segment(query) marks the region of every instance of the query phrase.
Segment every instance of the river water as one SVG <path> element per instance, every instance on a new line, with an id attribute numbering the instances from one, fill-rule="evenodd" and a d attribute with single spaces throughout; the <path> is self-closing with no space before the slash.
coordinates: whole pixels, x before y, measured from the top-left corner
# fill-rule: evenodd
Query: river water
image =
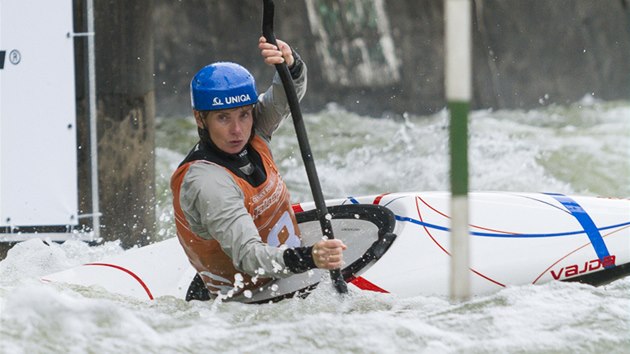
<path id="1" fill-rule="evenodd" d="M 441 297 L 399 298 L 393 295 L 357 291 L 341 300 L 327 283 L 305 299 L 294 299 L 267 305 L 245 305 L 234 303 L 205 303 L 166 298 L 145 302 L 111 294 L 99 288 L 83 288 L 39 283 L 39 276 L 123 252 L 116 241 L 90 247 L 78 241 L 48 245 L 38 239 L 17 244 L 0 264 L 0 353 L 249 353 L 260 352 L 285 353 L 419 353 L 630 353 L 630 276 L 602 287 L 560 282 L 510 287 L 493 294 L 477 297 L 460 304 Z M 630 198 L 630 102 L 598 102 L 589 96 L 570 106 L 554 106 L 526 111 L 474 111 L 470 118 L 470 190 L 545 192 Z M 332 198 L 401 191 L 444 190 L 448 188 L 447 114 L 443 111 L 430 116 L 407 115 L 380 119 L 355 115 L 332 105 L 318 113 L 304 115 L 325 197 Z M 159 118 L 156 156 L 158 232 L 152 238 L 156 241 L 174 236 L 167 179 L 195 140 L 196 130 L 190 117 L 178 118 Z M 273 150 L 295 202 L 312 199 L 291 123 L 284 123 L 272 140 Z"/>

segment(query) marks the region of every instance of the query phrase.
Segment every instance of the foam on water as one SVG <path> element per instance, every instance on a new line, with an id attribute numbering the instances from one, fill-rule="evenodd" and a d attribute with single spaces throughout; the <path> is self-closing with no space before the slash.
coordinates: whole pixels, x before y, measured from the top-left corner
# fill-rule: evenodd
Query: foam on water
<path id="1" fill-rule="evenodd" d="M 538 111 L 474 111 L 470 117 L 470 190 L 543 191 L 630 197 L 630 140 L 629 107 L 592 103 L 580 104 L 567 108 L 550 108 Z M 389 119 L 372 119 L 351 114 L 333 106 L 326 111 L 308 120 L 309 131 L 315 146 L 313 150 L 323 188 L 327 197 L 380 193 L 384 191 L 440 190 L 448 189 L 448 117 L 445 111 L 429 117 L 404 116 L 402 122 Z M 294 197 L 300 200 L 311 200 L 307 182 L 289 123 L 281 127 L 282 135 L 274 140 L 274 152 L 279 156 L 285 179 L 291 184 Z"/>
<path id="2" fill-rule="evenodd" d="M 123 252 L 116 241 L 93 247 L 74 241 L 58 244 L 32 240 L 16 245 L 0 264 L 0 353 L 94 353 L 257 352 L 389 353 L 410 352 L 447 353 L 547 352 L 586 353 L 627 353 L 630 346 L 630 277 L 602 287 L 565 283 L 513 287 L 460 304 L 438 297 L 397 298 L 391 295 L 355 291 L 340 301 L 329 283 L 322 285 L 307 299 L 294 299 L 267 305 L 191 302 L 165 297 L 148 303 L 111 294 L 102 289 L 40 283 L 39 276 Z M 569 107 L 552 107 L 531 111 L 476 111 L 471 114 L 470 134 L 471 190 L 540 191 L 630 197 L 630 106 L 626 103 L 605 103 L 586 100 Z M 332 106 L 320 113 L 304 116 L 324 192 L 328 198 L 396 191 L 448 189 L 447 120 L 445 111 L 426 117 L 406 116 L 399 119 L 380 119 L 358 116 Z M 194 142 L 195 132 L 192 119 L 159 119 L 157 159 L 159 230 L 156 240 L 174 236 L 167 181 L 171 172 Z M 272 142 L 274 152 L 295 201 L 305 201 L 311 198 L 291 124 L 284 124 Z"/>

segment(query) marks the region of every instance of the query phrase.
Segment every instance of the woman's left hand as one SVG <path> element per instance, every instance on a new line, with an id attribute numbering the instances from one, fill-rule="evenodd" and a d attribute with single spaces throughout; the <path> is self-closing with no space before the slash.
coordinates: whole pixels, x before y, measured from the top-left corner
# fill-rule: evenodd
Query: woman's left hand
<path id="1" fill-rule="evenodd" d="M 294 59 L 291 48 L 287 43 L 278 39 L 276 41 L 279 47 L 279 48 L 272 44 L 267 42 L 264 36 L 259 37 L 259 42 L 258 46 L 261 52 L 261 56 L 264 58 L 264 62 L 269 65 L 280 64 L 284 62 L 290 67 L 294 64 Z"/>

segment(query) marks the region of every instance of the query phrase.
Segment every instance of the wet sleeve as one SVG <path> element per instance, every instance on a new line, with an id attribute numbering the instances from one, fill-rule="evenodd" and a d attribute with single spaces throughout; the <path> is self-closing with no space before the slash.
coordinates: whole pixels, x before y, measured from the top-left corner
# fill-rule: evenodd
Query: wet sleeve
<path id="1" fill-rule="evenodd" d="M 280 78 L 277 71 L 273 77 L 272 84 L 268 90 L 259 96 L 255 114 L 255 128 L 257 133 L 268 141 L 270 140 L 273 133 L 284 119 L 290 115 L 290 111 L 287 98 Z M 295 51 L 295 62 L 290 71 L 299 101 L 303 98 L 306 92 L 307 84 L 307 69 L 306 65 Z"/>
<path id="2" fill-rule="evenodd" d="M 291 249 L 286 249 L 283 256 L 286 266 L 291 272 L 296 273 L 301 273 L 306 271 L 312 269 L 316 268 L 312 254 L 312 250 L 313 246 L 309 246 L 307 247 L 298 247 Z"/>
<path id="3" fill-rule="evenodd" d="M 226 254 L 231 258 L 235 268 L 252 276 L 259 275 L 277 278 L 285 277 L 291 274 L 290 269 L 285 265 L 284 249 L 270 246 L 262 242 L 252 218 L 244 206 L 244 197 L 241 190 L 233 179 L 222 167 L 205 163 L 196 163 L 190 167 L 183 181 L 180 197 L 181 206 L 192 231 L 204 238 L 217 240 Z"/>

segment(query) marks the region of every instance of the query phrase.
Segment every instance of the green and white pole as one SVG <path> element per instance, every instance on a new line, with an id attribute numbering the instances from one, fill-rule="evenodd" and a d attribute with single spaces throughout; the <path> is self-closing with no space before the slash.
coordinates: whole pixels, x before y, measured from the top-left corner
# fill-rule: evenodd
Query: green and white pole
<path id="1" fill-rule="evenodd" d="M 471 0 L 445 0 L 445 7 L 445 80 L 447 104 L 450 117 L 450 144 L 451 224 L 451 238 L 450 243 L 451 263 L 450 293 L 452 301 L 462 301 L 470 298 L 469 245 L 469 231 L 468 224 L 469 220 L 468 185 L 468 114 L 472 88 L 471 77 L 472 60 L 471 55 L 472 48 L 471 23 Z"/>

